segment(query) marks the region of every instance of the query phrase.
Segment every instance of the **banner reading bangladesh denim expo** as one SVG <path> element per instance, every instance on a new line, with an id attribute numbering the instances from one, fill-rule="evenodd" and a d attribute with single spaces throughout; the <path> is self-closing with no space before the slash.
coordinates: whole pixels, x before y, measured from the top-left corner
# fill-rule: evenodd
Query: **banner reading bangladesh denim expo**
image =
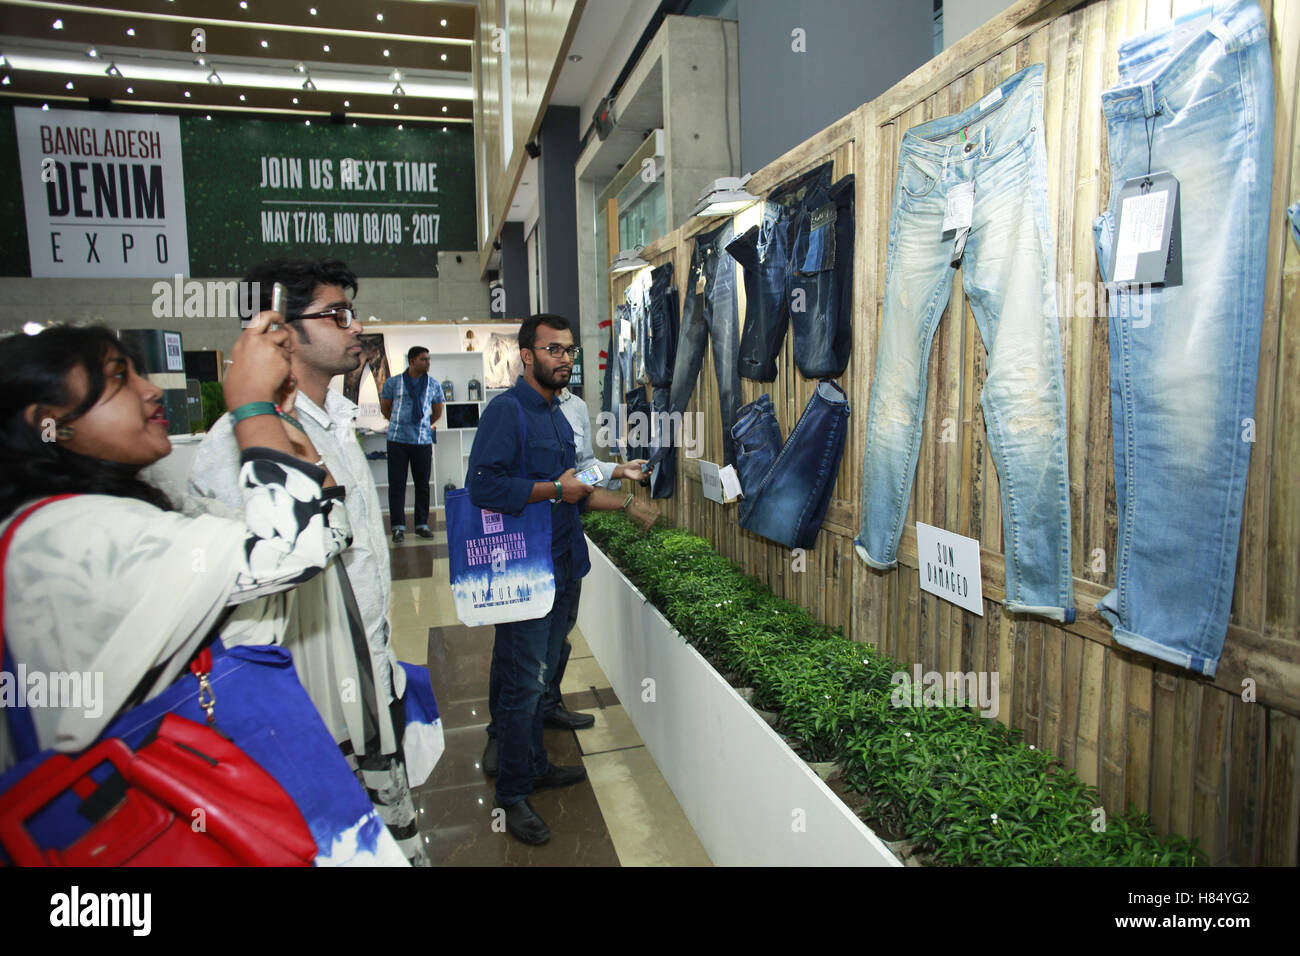
<path id="1" fill-rule="evenodd" d="M 447 492 L 445 501 L 448 536 L 450 582 L 458 617 L 467 627 L 537 619 L 549 613 L 556 597 L 551 548 L 551 506 L 548 501 L 531 504 L 518 517 L 474 507 L 465 488 Z"/>

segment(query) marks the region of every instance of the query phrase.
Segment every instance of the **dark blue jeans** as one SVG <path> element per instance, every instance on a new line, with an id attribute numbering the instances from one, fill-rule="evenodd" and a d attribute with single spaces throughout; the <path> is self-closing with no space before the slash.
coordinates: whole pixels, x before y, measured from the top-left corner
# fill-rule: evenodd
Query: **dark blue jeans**
<path id="1" fill-rule="evenodd" d="M 649 335 L 646 362 L 646 368 L 650 384 L 656 388 L 668 386 L 672 380 L 680 321 L 678 303 L 678 290 L 673 282 L 673 266 L 670 262 L 651 270 L 651 283 L 647 303 Z"/>
<path id="2" fill-rule="evenodd" d="M 770 396 L 765 393 L 756 400 L 742 407 L 733 430 L 733 436 L 737 449 L 736 467 L 742 490 L 747 495 L 755 493 L 774 462 L 782 447 L 782 438 Z"/>
<path id="3" fill-rule="evenodd" d="M 794 219 L 789 283 L 790 311 L 793 328 L 794 360 L 801 374 L 809 378 L 833 378 L 843 374 L 849 361 L 851 348 L 854 177 L 849 175 L 827 188 L 817 183 L 806 193 Z"/>
<path id="4" fill-rule="evenodd" d="M 493 721 L 491 731 L 498 741 L 499 774 L 496 783 L 497 806 L 509 807 L 526 798 L 533 791 L 532 778 L 545 774 L 550 767 L 543 741 L 544 712 L 543 701 L 552 676 L 558 668 L 569 623 L 570 608 L 575 601 L 580 579 L 571 578 L 571 556 L 567 553 L 554 558 L 556 597 L 551 611 L 543 618 L 497 625 L 490 681 L 489 708 Z"/>
<path id="5" fill-rule="evenodd" d="M 579 608 L 582 583 L 580 578 L 575 584 L 571 598 L 564 638 L 558 663 L 543 699 L 543 717 L 553 714 L 562 702 L 560 687 L 572 648 L 567 636 L 576 624 Z"/>
<path id="6" fill-rule="evenodd" d="M 387 470 L 389 482 L 389 502 L 390 524 L 392 528 L 405 528 L 405 500 L 408 466 L 414 483 L 414 518 L 416 527 L 427 527 L 430 501 L 430 481 L 432 457 L 432 445 L 409 444 L 388 440 L 387 445 Z"/>
<path id="7" fill-rule="evenodd" d="M 670 390 L 668 411 L 678 416 L 685 412 L 701 371 L 706 343 L 711 340 L 715 373 L 718 382 L 724 441 L 724 464 L 734 462 L 734 448 L 731 435 L 739 400 L 739 378 L 737 370 L 738 325 L 739 321 L 733 262 L 724 250 L 732 235 L 732 220 L 728 219 L 722 226 L 695 236 L 682 319 Z M 677 442 L 670 442 L 655 453 L 654 463 L 675 458 Z"/>
<path id="8" fill-rule="evenodd" d="M 824 380 L 820 384 L 779 452 L 779 428 L 770 404 L 751 403 L 752 417 L 737 424 L 737 430 L 744 433 L 736 439 L 744 448 L 737 466 L 745 496 L 739 504 L 740 527 L 791 548 L 808 548 L 814 544 L 829 505 L 845 444 L 850 409 L 846 394 L 834 381 Z M 770 457 L 771 464 L 756 482 L 754 477 Z"/>

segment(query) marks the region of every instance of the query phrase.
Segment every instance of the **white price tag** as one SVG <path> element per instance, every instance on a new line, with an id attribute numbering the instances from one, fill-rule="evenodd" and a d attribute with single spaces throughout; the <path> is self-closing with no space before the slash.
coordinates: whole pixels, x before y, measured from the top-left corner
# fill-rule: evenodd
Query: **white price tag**
<path id="1" fill-rule="evenodd" d="M 922 589 L 982 616 L 982 589 L 979 541 L 922 523 L 916 522 L 920 584 Z"/>
<path id="2" fill-rule="evenodd" d="M 1127 282 L 1135 279 L 1138 256 L 1143 253 L 1155 251 L 1162 249 L 1169 191 L 1161 190 L 1125 198 L 1122 203 L 1119 234 L 1116 241 L 1114 273 L 1111 280 L 1115 282 Z"/>
<path id="3" fill-rule="evenodd" d="M 1000 87 L 998 87 L 980 101 L 978 105 L 979 111 L 983 112 L 999 102 L 1003 95 Z"/>
<path id="4" fill-rule="evenodd" d="M 970 228 L 973 218 L 974 182 L 966 182 L 958 185 L 949 190 L 946 197 L 946 206 L 942 229 L 944 233 Z"/>
<path id="5" fill-rule="evenodd" d="M 721 482 L 723 496 L 728 502 L 741 496 L 741 489 L 737 473 L 733 465 L 728 465 L 719 470 L 719 478 Z"/>

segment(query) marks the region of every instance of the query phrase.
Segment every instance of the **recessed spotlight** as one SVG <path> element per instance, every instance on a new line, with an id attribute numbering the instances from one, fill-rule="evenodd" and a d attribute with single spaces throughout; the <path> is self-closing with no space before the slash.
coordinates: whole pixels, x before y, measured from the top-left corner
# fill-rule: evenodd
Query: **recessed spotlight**
<path id="1" fill-rule="evenodd" d="M 446 27 L 448 22 L 446 19 L 441 19 L 439 24 L 443 27 Z"/>
<path id="2" fill-rule="evenodd" d="M 202 57 L 197 57 L 195 60 L 195 65 L 201 66 L 206 65 L 206 60 Z"/>
<path id="3" fill-rule="evenodd" d="M 384 18 L 383 14 L 379 12 L 376 16 L 377 21 L 378 21 L 382 22 Z"/>
<path id="4" fill-rule="evenodd" d="M 350 108 L 350 102 L 346 99 L 343 104 L 345 108 Z"/>
<path id="5" fill-rule="evenodd" d="M 326 45 L 323 45 L 323 52 L 328 53 L 330 52 L 330 47 L 328 44 L 324 44 Z"/>
<path id="6" fill-rule="evenodd" d="M 127 87 L 126 89 L 126 93 L 129 94 L 133 94 L 134 90 L 133 91 L 133 87 Z"/>
<path id="7" fill-rule="evenodd" d="M 576 63 L 582 61 L 582 56 L 579 54 L 571 54 L 568 56 L 568 60 Z"/>
<path id="8" fill-rule="evenodd" d="M 246 101 L 246 97 L 244 94 L 240 94 L 239 97 L 240 101 L 242 102 Z"/>
<path id="9" fill-rule="evenodd" d="M 309 7 L 309 14 L 313 16 L 317 16 L 317 10 L 315 7 L 311 7 L 310 9 Z"/>
<path id="10" fill-rule="evenodd" d="M 239 5 L 240 9 L 247 10 L 248 6 L 247 0 L 240 0 Z"/>
<path id="11" fill-rule="evenodd" d="M 398 124 L 397 128 L 398 130 L 402 130 L 403 128 L 403 124 Z"/>
<path id="12" fill-rule="evenodd" d="M 443 133 L 444 132 L 448 131 L 448 127 L 444 125 L 442 128 Z"/>
<path id="13" fill-rule="evenodd" d="M 443 107 L 442 105 L 442 112 L 446 113 L 447 111 L 448 113 L 448 106 L 444 105 Z"/>
<path id="14" fill-rule="evenodd" d="M 293 97 L 292 101 L 296 106 L 299 102 L 299 98 L 295 97 Z"/>
<path id="15" fill-rule="evenodd" d="M 105 71 L 106 75 L 114 77 L 121 77 L 121 72 L 111 60 L 109 65 Z"/>
<path id="16" fill-rule="evenodd" d="M 394 103 L 393 108 L 397 111 L 400 107 L 398 103 Z"/>
<path id="17" fill-rule="evenodd" d="M 440 57 L 441 61 L 445 61 L 449 58 L 448 57 L 446 53 L 442 53 Z"/>
<path id="18" fill-rule="evenodd" d="M 8 66 L 7 58 L 2 54 L 0 54 L 0 67 L 4 67 Z"/>
<path id="19" fill-rule="evenodd" d="M 214 68 L 207 77 L 207 82 L 211 85 L 222 85 L 223 82 Z"/>
<path id="20" fill-rule="evenodd" d="M 391 79 L 397 82 L 400 82 L 402 78 L 401 70 L 394 69 L 390 75 L 390 79 Z"/>
<path id="21" fill-rule="evenodd" d="M 310 126 L 311 125 L 311 121 L 310 120 L 306 120 L 305 123 L 306 126 Z"/>
<path id="22" fill-rule="evenodd" d="M 309 75 L 308 76 L 302 87 L 304 91 L 316 91 L 316 88 Z"/>
<path id="23" fill-rule="evenodd" d="M 423 322 L 428 320 L 427 316 L 420 316 L 418 320 Z"/>
<path id="24" fill-rule="evenodd" d="M 126 30 L 126 35 L 131 37 L 135 37 L 135 31 L 133 27 Z"/>
<path id="25" fill-rule="evenodd" d="M 205 119 L 210 121 L 212 118 L 211 114 L 206 114 Z"/>
<path id="26" fill-rule="evenodd" d="M 269 45 L 267 40 L 264 39 L 260 41 L 260 46 L 263 48 L 268 48 Z"/>
<path id="27" fill-rule="evenodd" d="M 390 52 L 387 48 L 382 51 L 384 57 L 388 57 L 390 56 Z"/>
<path id="28" fill-rule="evenodd" d="M 305 73 L 307 69 L 304 63 L 300 61 L 296 64 L 294 68 L 295 72 L 301 73 Z"/>
<path id="29" fill-rule="evenodd" d="M 86 55 L 91 58 L 98 58 L 98 52 L 93 46 L 86 51 Z"/>
<path id="30" fill-rule="evenodd" d="M 41 107 L 41 110 L 46 111 L 48 111 L 49 107 L 48 108 L 48 103 L 43 103 Z"/>
<path id="31" fill-rule="evenodd" d="M 74 85 L 72 81 L 68 81 L 65 85 L 65 89 L 70 90 L 74 90 Z"/>
<path id="32" fill-rule="evenodd" d="M 397 83 L 393 89 L 392 94 L 396 96 L 404 96 L 405 94 L 404 88 L 402 87 L 400 83 Z"/>
<path id="33" fill-rule="evenodd" d="M 354 122 L 351 124 L 353 128 L 355 128 L 357 127 L 357 123 L 355 122 Z"/>
<path id="34" fill-rule="evenodd" d="M 64 25 L 62 19 L 56 19 L 52 24 L 52 28 L 55 30 L 62 30 Z"/>
<path id="35" fill-rule="evenodd" d="M 0 85 L 11 85 L 11 80 L 8 74 L 3 77 L 4 78 L 0 78 Z"/>
<path id="36" fill-rule="evenodd" d="M 185 98 L 189 98 L 192 96 L 191 95 L 190 91 L 186 90 L 185 89 L 184 94 L 183 94 Z"/>

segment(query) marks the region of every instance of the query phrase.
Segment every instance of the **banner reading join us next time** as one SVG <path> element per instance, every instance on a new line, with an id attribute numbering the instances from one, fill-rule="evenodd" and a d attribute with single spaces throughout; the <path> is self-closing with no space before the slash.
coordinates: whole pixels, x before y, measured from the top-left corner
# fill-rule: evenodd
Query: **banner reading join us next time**
<path id="1" fill-rule="evenodd" d="M 238 276 L 260 260 L 276 256 L 340 258 L 359 276 L 436 277 L 438 248 L 467 249 L 476 248 L 472 130 L 453 125 L 401 129 L 320 122 L 252 120 L 215 116 L 211 119 L 184 117 L 181 125 L 192 276 Z"/>
<path id="2" fill-rule="evenodd" d="M 153 277 L 189 273 L 189 259 L 180 136 L 177 117 L 18 107 L 13 108 L 32 277 L 78 278 Z"/>

